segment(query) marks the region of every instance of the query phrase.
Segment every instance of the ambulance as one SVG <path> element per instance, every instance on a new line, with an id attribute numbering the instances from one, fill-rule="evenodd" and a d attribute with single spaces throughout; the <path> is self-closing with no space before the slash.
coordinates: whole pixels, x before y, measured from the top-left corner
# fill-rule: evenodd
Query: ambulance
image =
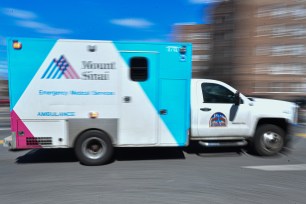
<path id="1" fill-rule="evenodd" d="M 129 147 L 187 147 L 193 140 L 206 147 L 225 146 L 248 146 L 260 155 L 266 156 L 278 154 L 286 144 L 290 125 L 297 120 L 297 106 L 291 102 L 246 97 L 234 88 L 220 81 L 205 79 L 192 79 L 192 45 L 188 43 L 115 42 L 111 41 L 52 39 L 11 38 L 7 39 L 11 129 L 12 134 L 4 140 L 4 146 L 15 149 L 58 148 L 73 148 L 79 161 L 86 165 L 98 165 L 107 164 L 112 158 L 116 148 Z"/>

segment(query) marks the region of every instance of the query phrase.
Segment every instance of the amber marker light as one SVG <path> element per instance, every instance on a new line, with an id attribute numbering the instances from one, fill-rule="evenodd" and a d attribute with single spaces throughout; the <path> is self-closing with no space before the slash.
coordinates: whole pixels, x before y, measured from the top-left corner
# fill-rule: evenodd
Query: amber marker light
<path id="1" fill-rule="evenodd" d="M 19 50 L 23 47 L 22 46 L 21 42 L 20 42 L 16 40 L 14 40 L 13 43 L 13 48 L 17 50 Z"/>
<path id="2" fill-rule="evenodd" d="M 98 112 L 90 112 L 89 115 L 89 117 L 93 119 L 98 118 L 99 114 Z"/>

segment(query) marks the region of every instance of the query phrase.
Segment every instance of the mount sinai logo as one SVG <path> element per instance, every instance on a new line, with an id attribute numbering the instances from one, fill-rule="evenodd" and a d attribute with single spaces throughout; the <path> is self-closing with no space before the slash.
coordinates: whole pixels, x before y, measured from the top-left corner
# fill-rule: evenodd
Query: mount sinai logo
<path id="1" fill-rule="evenodd" d="M 75 70 L 69 63 L 67 59 L 66 59 L 64 55 L 61 55 L 59 59 L 54 58 L 42 76 L 41 79 L 59 79 L 63 78 L 70 79 L 93 80 L 110 80 L 110 74 L 109 70 L 113 70 L 116 69 L 116 64 L 115 62 L 109 63 L 94 63 L 91 61 L 82 61 L 82 65 L 83 65 L 81 69 L 84 70 L 81 74 L 81 78 Z M 101 69 L 102 71 L 104 70 L 106 72 L 102 73 L 101 74 Z M 99 73 L 97 73 L 97 70 L 100 70 Z"/>
<path id="2" fill-rule="evenodd" d="M 65 55 L 61 55 L 59 59 L 54 58 L 46 70 L 41 78 L 42 79 L 59 79 L 63 77 L 63 76 L 67 79 L 80 79 L 79 75 L 76 72 L 73 67 L 72 67 L 64 56 Z"/>

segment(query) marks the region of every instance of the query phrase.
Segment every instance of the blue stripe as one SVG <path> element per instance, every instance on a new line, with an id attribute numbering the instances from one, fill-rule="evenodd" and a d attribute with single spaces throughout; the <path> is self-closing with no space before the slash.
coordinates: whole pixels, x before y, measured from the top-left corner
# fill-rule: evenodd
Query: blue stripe
<path id="1" fill-rule="evenodd" d="M 61 70 L 60 75 L 56 78 L 59 79 L 60 79 L 65 72 L 66 72 L 67 68 L 69 65 L 67 64 L 64 69 Z"/>
<path id="2" fill-rule="evenodd" d="M 57 68 L 58 68 L 54 75 L 53 74 L 52 79 L 55 79 L 58 74 L 61 70 L 59 64 L 61 61 L 63 57 L 62 55 L 57 62 L 56 65 L 57 63 Z"/>
<path id="3" fill-rule="evenodd" d="M 58 69 L 57 70 L 53 76 L 52 75 L 52 79 L 58 78 L 57 77 L 57 75 L 60 74 L 61 70 L 59 66 L 57 66 Z"/>
<path id="4" fill-rule="evenodd" d="M 47 79 L 51 79 L 50 78 L 55 70 L 58 69 L 57 63 L 56 65 L 55 63 L 51 71 L 47 77 Z"/>
<path id="5" fill-rule="evenodd" d="M 44 79 L 47 74 L 53 65 L 54 63 L 54 59 L 50 64 L 46 71 L 44 73 L 42 77 L 40 78 L 43 79 Z"/>
<path id="6" fill-rule="evenodd" d="M 60 58 L 60 59 L 64 59 L 65 64 L 66 62 L 66 67 L 63 68 L 65 69 L 62 69 L 59 77 L 58 78 L 58 79 L 62 77 L 62 75 L 66 72 L 67 68 L 68 66 L 69 68 L 69 66 L 68 62 L 64 56 L 65 55 L 61 55 Z"/>

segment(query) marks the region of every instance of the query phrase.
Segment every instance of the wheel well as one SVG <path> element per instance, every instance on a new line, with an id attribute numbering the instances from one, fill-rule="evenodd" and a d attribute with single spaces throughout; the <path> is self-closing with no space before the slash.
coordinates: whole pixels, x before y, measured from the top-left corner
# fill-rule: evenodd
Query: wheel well
<path id="1" fill-rule="evenodd" d="M 266 124 L 270 124 L 275 125 L 281 128 L 285 133 L 286 135 L 288 132 L 288 124 L 284 118 L 263 118 L 259 120 L 257 124 L 257 128 L 262 125 Z"/>
<path id="2" fill-rule="evenodd" d="M 96 128 L 92 128 L 84 130 L 78 134 L 75 138 L 73 142 L 73 147 L 75 147 L 76 142 L 80 136 L 81 135 L 85 133 L 86 132 L 90 131 L 95 130 L 99 131 L 104 134 L 107 135 L 112 142 L 113 144 L 113 140 L 108 133 L 103 130 Z"/>

